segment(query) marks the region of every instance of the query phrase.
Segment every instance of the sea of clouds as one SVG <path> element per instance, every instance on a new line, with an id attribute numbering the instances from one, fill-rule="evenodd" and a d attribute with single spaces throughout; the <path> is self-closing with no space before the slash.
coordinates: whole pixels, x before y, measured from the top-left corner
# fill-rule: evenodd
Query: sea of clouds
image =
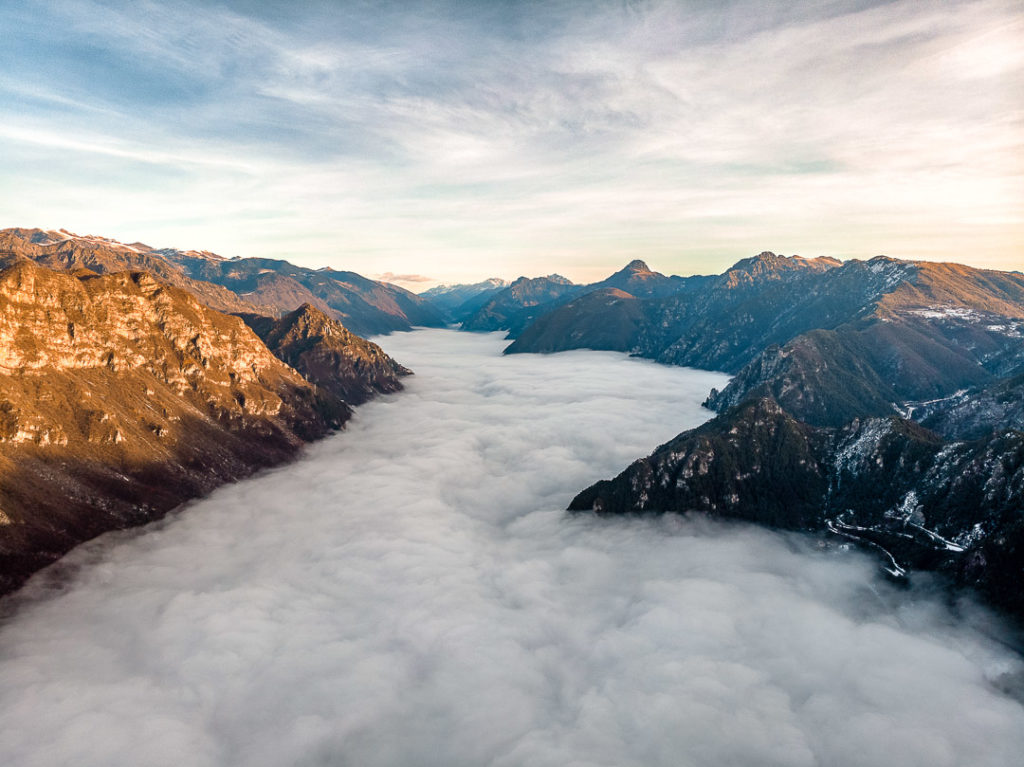
<path id="1" fill-rule="evenodd" d="M 1005 691 L 1021 688 L 1022 658 L 996 640 L 998 620 L 967 603 L 956 614 L 919 587 L 901 592 L 878 578 L 874 561 L 806 537 L 680 516 L 634 519 L 571 516 L 562 511 L 577 491 L 709 416 L 697 403 L 726 377 L 595 352 L 502 357 L 500 336 L 422 330 L 379 340 L 416 373 L 405 392 L 364 405 L 346 432 L 314 445 L 299 462 L 216 492 L 140 533 L 110 535 L 79 549 L 10 602 L 0 632 L 0 764 L 19 766 L 407 765 L 468 766 L 669 765 L 890 765 L 930 767 L 1018 764 L 1024 749 L 1024 707 Z"/>

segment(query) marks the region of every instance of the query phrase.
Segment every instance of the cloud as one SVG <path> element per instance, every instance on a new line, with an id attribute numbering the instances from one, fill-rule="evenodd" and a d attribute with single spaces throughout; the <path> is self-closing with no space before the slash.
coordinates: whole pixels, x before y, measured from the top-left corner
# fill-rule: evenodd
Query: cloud
<path id="1" fill-rule="evenodd" d="M 395 283 L 419 283 L 432 282 L 435 280 L 431 277 L 418 274 L 395 274 L 391 272 L 385 272 L 375 276 L 375 279 L 386 282 Z"/>
<path id="2" fill-rule="evenodd" d="M 950 3 L 907 1 L 881 3 L 510 3 L 298 4 L 286 14 L 259 3 L 22 3 L 0 20 L 10 45 L 0 52 L 2 119 L 12 164 L 0 192 L 11 225 L 48 214 L 53 225 L 242 255 L 274 256 L 371 273 L 429 271 L 449 283 L 478 276 L 481 253 L 510 275 L 566 272 L 574 278 L 642 256 L 673 272 L 713 271 L 770 246 L 789 253 L 965 259 L 998 267 L 1016 266 L 1023 229 L 1021 93 L 1024 89 L 1024 21 L 1018 3 L 1002 0 Z M 47 35 L 63 29 L 65 44 L 55 49 Z"/>
<path id="3" fill-rule="evenodd" d="M 390 353 L 417 371 L 406 392 L 362 406 L 346 432 L 309 448 L 302 461 L 220 490 L 139 534 L 108 536 L 71 554 L 63 564 L 33 581 L 14 615 L 0 627 L 0 754 L 5 765 L 224 765 L 341 764 L 376 765 L 836 765 L 1008 765 L 1024 750 L 1024 708 L 999 690 L 1022 685 L 1024 663 L 997 641 L 999 622 L 967 601 L 954 614 L 929 592 L 929 581 L 903 592 L 878 579 L 876 564 L 861 554 L 819 547 L 818 540 L 696 518 L 603 519 L 563 513 L 571 495 L 709 415 L 696 404 L 726 377 L 597 352 L 501 357 L 501 336 L 424 331 L 379 339 Z"/>

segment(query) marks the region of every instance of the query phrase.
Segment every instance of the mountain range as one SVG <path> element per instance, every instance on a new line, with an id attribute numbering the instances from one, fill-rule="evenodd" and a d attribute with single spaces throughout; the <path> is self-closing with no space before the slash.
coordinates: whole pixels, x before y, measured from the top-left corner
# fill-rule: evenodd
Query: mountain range
<path id="1" fill-rule="evenodd" d="M 722 391 L 711 390 L 705 404 L 720 415 L 698 428 L 685 432 L 625 469 L 619 476 L 585 489 L 570 503 L 570 510 L 628 514 L 687 510 L 834 536 L 875 552 L 892 577 L 904 577 L 915 568 L 940 571 L 956 583 L 974 587 L 992 603 L 1024 618 L 1024 452 L 1024 275 L 953 264 L 901 260 L 880 256 L 866 261 L 784 256 L 765 251 L 713 276 L 665 277 L 636 260 L 601 282 L 581 286 L 551 278 L 521 279 L 494 295 L 461 326 L 468 330 L 506 330 L 511 341 L 505 353 L 548 353 L 581 348 L 623 351 L 663 363 L 726 371 L 734 376 Z"/>
<path id="2" fill-rule="evenodd" d="M 902 576 L 912 569 L 940 570 L 1017 615 L 1024 616 L 1024 595 L 1018 587 L 1024 572 L 1024 275 L 950 264 L 902 261 L 885 257 L 845 262 L 759 254 L 714 277 L 687 278 L 673 295 L 642 297 L 621 289 L 592 289 L 567 302 L 548 302 L 518 334 L 506 353 L 549 352 L 575 348 L 618 349 L 666 363 L 721 370 L 735 374 L 727 388 L 711 392 L 705 404 L 721 415 L 697 429 L 683 433 L 621 473 L 578 494 L 569 509 L 609 513 L 696 511 L 792 529 L 830 532 L 878 553 L 891 573 Z"/>
<path id="3" fill-rule="evenodd" d="M 207 493 L 216 486 L 294 457 L 305 443 L 343 427 L 355 406 L 378 394 L 401 390 L 401 378 L 412 373 L 372 343 L 350 332 L 342 323 L 307 302 L 279 317 L 275 306 L 254 302 L 222 286 L 190 277 L 166 256 L 138 244 L 128 246 L 100 238 L 57 237 L 38 230 L 4 230 L 0 260 L 0 594 L 11 590 L 75 545 L 100 533 L 150 522 L 187 500 Z M 380 306 L 362 310 L 366 322 L 397 323 L 382 295 L 405 299 L 404 292 L 363 279 L 346 278 L 346 285 L 370 285 L 366 293 L 380 299 Z M 207 253 L 188 257 L 228 264 Z"/>
<path id="4" fill-rule="evenodd" d="M 369 279 L 350 271 L 303 268 L 281 260 L 253 258 L 225 258 L 206 251 L 182 251 L 171 248 L 155 249 L 142 243 L 124 244 L 105 237 L 75 235 L 64 230 L 48 231 L 37 229 L 11 228 L 0 231 L 0 268 L 24 257 L 59 271 L 86 269 L 103 274 L 121 271 L 146 271 L 167 283 L 187 290 L 209 306 L 220 311 L 241 312 L 278 316 L 308 303 L 361 336 L 408 330 L 415 326 L 441 327 L 445 324 L 444 316 L 424 299 L 397 286 Z"/>
<path id="5" fill-rule="evenodd" d="M 712 390 L 704 404 L 719 415 L 696 429 L 682 433 L 612 478 L 581 491 L 570 505 L 571 510 L 629 514 L 686 510 L 831 535 L 874 551 L 894 578 L 919 568 L 939 571 L 1021 618 L 1024 613 L 1024 424 L 1024 274 L 880 257 L 865 261 L 758 254 L 715 276 L 666 277 L 637 259 L 602 281 L 580 286 L 559 275 L 437 287 L 419 295 L 348 272 L 298 267 L 281 260 L 232 258 L 38 229 L 0 230 L 0 591 L 8 591 L 75 544 L 101 532 L 153 520 L 190 497 L 294 456 L 304 443 L 342 427 L 355 406 L 378 394 L 399 390 L 409 371 L 359 334 L 458 323 L 466 331 L 506 331 L 511 342 L 505 353 L 547 353 L 580 348 L 624 351 L 668 364 L 722 370 L 734 376 L 721 391 Z"/>

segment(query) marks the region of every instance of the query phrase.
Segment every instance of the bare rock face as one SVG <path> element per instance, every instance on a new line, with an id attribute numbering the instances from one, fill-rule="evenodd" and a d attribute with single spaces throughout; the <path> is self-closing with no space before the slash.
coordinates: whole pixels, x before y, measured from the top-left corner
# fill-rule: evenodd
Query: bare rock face
<path id="1" fill-rule="evenodd" d="M 250 315 L 242 316 L 276 356 L 290 365 L 310 381 L 352 405 L 362 404 L 378 394 L 391 393 L 402 389 L 401 377 L 411 375 L 412 371 L 399 364 L 375 344 L 352 333 L 341 324 L 310 304 L 305 304 L 280 319 Z"/>
<path id="2" fill-rule="evenodd" d="M 69 276 L 21 259 L 0 273 L 0 591 L 7 591 L 81 541 L 105 531 L 143 523 L 216 486 L 292 457 L 303 443 L 343 426 L 351 409 L 337 397 L 313 385 L 274 356 L 241 319 L 211 310 L 188 292 L 163 284 L 145 272 Z"/>

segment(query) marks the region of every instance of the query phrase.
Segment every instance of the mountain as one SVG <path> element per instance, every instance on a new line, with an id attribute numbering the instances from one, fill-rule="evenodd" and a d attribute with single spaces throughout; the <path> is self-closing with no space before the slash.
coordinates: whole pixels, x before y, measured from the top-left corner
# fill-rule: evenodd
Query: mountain
<path id="1" fill-rule="evenodd" d="M 361 404 L 378 394 L 396 392 L 403 388 L 399 378 L 413 374 L 410 370 L 396 362 L 377 345 L 348 331 L 343 325 L 309 304 L 305 304 L 280 319 L 246 314 L 241 316 L 276 356 L 302 374 L 305 379 L 352 405 Z"/>
<path id="2" fill-rule="evenodd" d="M 980 439 L 992 435 L 1000 430 L 1009 429 L 1024 432 L 1024 373 L 999 380 L 987 386 L 960 390 L 948 397 L 926 402 L 908 403 L 906 410 L 908 417 L 914 417 L 926 427 L 946 436 L 967 439 Z"/>
<path id="3" fill-rule="evenodd" d="M 363 336 L 408 330 L 415 326 L 440 327 L 445 324 L 444 316 L 424 299 L 398 286 L 371 280 L 353 272 L 325 268 L 316 270 L 299 267 L 282 260 L 255 258 L 222 260 L 205 258 L 171 251 L 162 251 L 168 260 L 180 266 L 190 277 L 226 287 L 248 300 L 273 308 L 279 312 L 290 312 L 306 302 L 342 323 L 353 332 Z"/>
<path id="4" fill-rule="evenodd" d="M 514 336 L 533 320 L 543 308 L 558 299 L 578 292 L 582 287 L 559 275 L 553 274 L 546 277 L 531 278 L 521 277 L 496 294 L 462 323 L 462 329 L 472 331 L 486 331 L 507 330 Z"/>
<path id="5" fill-rule="evenodd" d="M 423 292 L 418 295 L 426 300 L 450 322 L 462 322 L 474 313 L 485 303 L 510 284 L 505 280 L 498 278 L 490 278 L 481 282 L 470 284 L 440 285 Z"/>
<path id="6" fill-rule="evenodd" d="M 699 290 L 709 278 L 666 276 L 651 270 L 643 261 L 635 260 L 603 281 L 579 287 L 575 292 L 564 295 L 539 307 L 530 315 L 533 319 L 514 335 L 516 339 L 506 348 L 505 353 L 536 352 L 546 353 L 578 348 L 627 351 L 637 351 L 641 338 L 641 330 L 647 320 L 647 303 L 639 299 L 686 295 Z"/>
<path id="7" fill-rule="evenodd" d="M 125 244 L 103 237 L 74 235 L 66 231 L 13 228 L 0 231 L 0 268 L 22 258 L 29 258 L 49 268 L 70 272 L 86 269 L 103 274 L 121 271 L 147 271 L 167 283 L 187 290 L 212 308 L 226 312 L 280 315 L 309 302 L 356 333 L 364 335 L 411 329 L 413 325 L 442 326 L 444 317 L 423 299 L 397 286 L 370 280 L 353 272 L 302 268 L 281 260 L 249 258 L 226 259 L 206 251 L 181 251 L 171 248 L 155 249 L 141 243 Z"/>
<path id="8" fill-rule="evenodd" d="M 721 413 L 717 418 L 670 441 L 614 478 L 579 493 L 569 508 L 615 513 L 694 510 L 786 528 L 830 532 L 878 553 L 894 576 L 915 568 L 941 571 L 958 583 L 975 587 L 994 603 L 1024 618 L 1024 594 L 1018 587 L 1024 572 L 1024 283 L 1024 275 L 961 266 L 880 259 L 834 266 L 800 278 L 772 277 L 773 285 L 754 293 L 718 332 L 719 347 L 700 340 L 708 334 L 691 332 L 686 344 L 672 344 L 685 352 L 683 360 L 712 358 L 736 363 L 750 356 L 723 392 L 713 391 L 705 404 Z M 773 320 L 761 312 L 779 286 L 789 294 Z M 810 325 L 784 342 L 756 346 Z M 757 274 L 739 285 L 757 286 Z"/>
<path id="9" fill-rule="evenodd" d="M 770 345 L 743 368 L 722 392 L 713 392 L 706 405 L 721 411 L 755 395 L 772 397 L 802 420 L 815 424 L 836 426 L 858 416 L 895 413 L 899 404 L 945 398 L 962 389 L 986 386 L 1024 366 L 1024 275 L 943 264 L 898 262 L 902 277 L 888 285 L 887 291 L 854 313 L 855 319 L 829 330 L 816 330 L 797 336 L 783 346 Z"/>
<path id="10" fill-rule="evenodd" d="M 616 288 L 603 288 L 592 292 L 588 292 L 566 304 L 550 310 L 539 319 L 527 325 L 505 350 L 508 355 L 526 350 L 536 353 L 547 353 L 579 348 L 602 350 L 627 351 L 635 349 L 639 341 L 640 328 L 644 320 L 643 304 L 630 293 Z"/>
<path id="11" fill-rule="evenodd" d="M 667 276 L 651 270 L 643 260 L 633 260 L 622 269 L 604 280 L 586 287 L 590 290 L 616 289 L 636 298 L 647 298 L 665 296 L 676 293 L 688 282 L 688 278 L 673 276 Z"/>
<path id="12" fill-rule="evenodd" d="M 258 312 L 265 308 L 232 292 L 224 287 L 191 278 L 157 252 L 142 243 L 126 245 L 110 239 L 96 236 L 78 236 L 65 231 L 45 231 L 37 229 L 9 228 L 0 231 L 0 269 L 27 258 L 52 270 L 74 273 L 84 270 L 102 274 L 124 271 L 145 271 L 165 282 L 189 291 L 209 307 L 224 312 Z M 211 254 L 203 254 L 208 258 L 220 258 Z"/>
<path id="13" fill-rule="evenodd" d="M 630 343 L 618 349 L 667 363 L 729 371 L 739 368 L 767 343 L 784 342 L 797 333 L 819 326 L 833 326 L 847 319 L 865 302 L 838 278 L 827 288 L 820 287 L 821 278 L 841 264 L 833 259 L 808 259 L 779 256 L 766 252 L 740 262 L 721 275 L 663 278 L 647 294 L 621 277 L 638 261 L 604 282 L 616 282 L 640 301 L 633 311 L 631 331 L 619 335 Z M 607 321 L 620 323 L 621 317 L 602 317 L 585 303 L 572 302 L 564 311 L 543 313 L 520 333 L 515 343 L 505 350 L 509 353 L 543 352 L 592 347 L 591 335 Z M 866 284 L 858 290 L 871 289 Z"/>
<path id="14" fill-rule="evenodd" d="M 100 275 L 83 270 L 77 277 L 48 269 L 23 258 L 0 272 L 0 444 L 0 590 L 7 591 L 81 541 L 105 531 L 144 523 L 217 485 L 293 457 L 303 444 L 342 426 L 351 414 L 349 406 L 332 394 L 312 384 L 273 355 L 242 319 L 212 310 L 193 295 L 141 271 Z"/>
<path id="15" fill-rule="evenodd" d="M 613 480 L 603 481 L 580 493 L 568 508 L 613 513 L 696 511 L 789 529 L 831 532 L 879 554 L 888 573 L 901 578 L 911 567 L 946 573 L 954 582 L 976 588 L 993 603 L 1024 618 L 1024 592 L 1019 588 L 1024 568 L 1024 431 L 1002 430 L 985 440 L 949 441 L 911 421 L 898 417 L 856 419 L 839 428 L 813 427 L 797 420 L 770 398 L 751 399 L 697 429 L 682 434 L 635 463 Z"/>

